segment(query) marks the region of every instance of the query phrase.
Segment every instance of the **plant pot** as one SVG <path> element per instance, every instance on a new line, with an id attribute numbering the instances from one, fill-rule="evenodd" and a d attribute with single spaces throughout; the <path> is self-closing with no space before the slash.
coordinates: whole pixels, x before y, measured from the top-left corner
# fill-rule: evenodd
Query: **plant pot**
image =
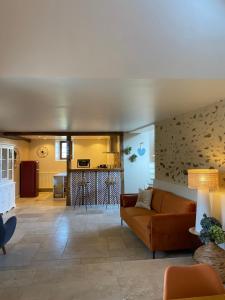
<path id="1" fill-rule="evenodd" d="M 220 275 L 223 282 L 224 284 L 225 282 L 225 250 L 219 247 L 214 243 L 210 242 L 198 248 L 195 252 L 193 257 L 197 262 L 201 263 L 205 263 L 213 267 Z"/>

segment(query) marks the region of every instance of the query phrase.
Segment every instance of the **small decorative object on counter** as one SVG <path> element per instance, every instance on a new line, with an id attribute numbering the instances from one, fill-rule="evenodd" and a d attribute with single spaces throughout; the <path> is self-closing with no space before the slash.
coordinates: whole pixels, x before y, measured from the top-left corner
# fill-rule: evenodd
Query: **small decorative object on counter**
<path id="1" fill-rule="evenodd" d="M 132 148 L 133 147 L 129 146 L 125 148 L 123 152 L 124 152 L 125 155 L 129 155 L 131 153 L 132 149 Z"/>
<path id="2" fill-rule="evenodd" d="M 197 262 L 202 263 L 206 263 L 212 266 L 220 275 L 225 284 L 225 250 L 217 245 L 221 244 L 225 242 L 225 232 L 223 231 L 221 223 L 216 219 L 212 217 L 208 217 L 205 213 L 201 222 L 202 229 L 200 232 L 200 239 L 204 245 L 198 248 L 195 252 L 193 257 Z"/>
<path id="3" fill-rule="evenodd" d="M 136 154 L 132 154 L 129 158 L 130 162 L 135 162 L 137 158 L 137 155 Z"/>

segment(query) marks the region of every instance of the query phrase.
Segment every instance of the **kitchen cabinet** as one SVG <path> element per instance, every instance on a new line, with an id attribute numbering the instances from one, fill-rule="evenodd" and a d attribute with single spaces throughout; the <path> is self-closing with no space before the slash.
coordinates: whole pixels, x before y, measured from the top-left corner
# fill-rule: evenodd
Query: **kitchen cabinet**
<path id="1" fill-rule="evenodd" d="M 0 213 L 4 213 L 8 211 L 12 208 L 15 207 L 15 192 L 14 171 L 14 146 L 5 144 L 0 144 Z"/>
<path id="2" fill-rule="evenodd" d="M 65 198 L 66 196 L 67 177 L 67 174 L 65 173 L 61 173 L 54 175 L 53 180 L 53 192 L 54 198 Z"/>

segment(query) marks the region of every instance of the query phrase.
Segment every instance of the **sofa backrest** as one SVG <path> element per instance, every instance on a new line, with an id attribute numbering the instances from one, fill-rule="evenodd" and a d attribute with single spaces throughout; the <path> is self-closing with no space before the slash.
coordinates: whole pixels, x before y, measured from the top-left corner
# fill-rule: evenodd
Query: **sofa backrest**
<path id="1" fill-rule="evenodd" d="M 159 213 L 184 213 L 195 212 L 196 210 L 196 203 L 193 201 L 186 199 L 182 197 L 169 192 L 157 189 L 153 189 L 153 193 L 151 205 L 152 209 L 153 209 Z"/>
<path id="2" fill-rule="evenodd" d="M 160 213 L 161 211 L 162 202 L 164 198 L 168 192 L 158 189 L 155 189 L 154 187 L 153 191 L 151 204 L 151 208 L 157 212 Z"/>

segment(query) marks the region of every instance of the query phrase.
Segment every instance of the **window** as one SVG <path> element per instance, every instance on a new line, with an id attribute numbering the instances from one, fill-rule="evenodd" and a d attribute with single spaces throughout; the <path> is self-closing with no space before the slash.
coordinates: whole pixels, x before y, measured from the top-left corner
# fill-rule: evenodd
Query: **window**
<path id="1" fill-rule="evenodd" d="M 56 140 L 55 143 L 55 160 L 58 161 L 65 161 L 67 158 L 67 141 L 63 140 Z M 74 159 L 74 146 L 72 142 L 72 159 Z"/>
<path id="2" fill-rule="evenodd" d="M 60 141 L 60 159 L 63 160 L 67 158 L 67 142 L 65 141 Z"/>

